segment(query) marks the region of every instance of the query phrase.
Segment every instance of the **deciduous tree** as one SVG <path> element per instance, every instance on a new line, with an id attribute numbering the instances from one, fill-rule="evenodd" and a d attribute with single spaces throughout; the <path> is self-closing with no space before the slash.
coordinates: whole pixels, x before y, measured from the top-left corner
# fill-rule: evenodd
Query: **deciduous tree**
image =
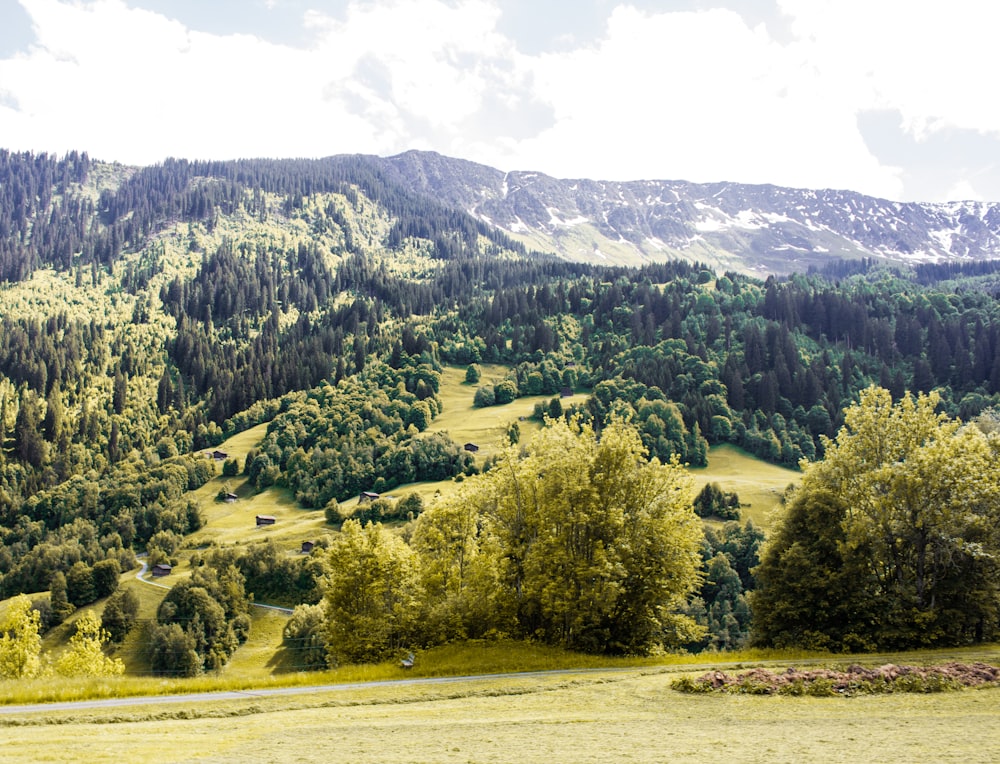
<path id="1" fill-rule="evenodd" d="M 805 617 L 800 608 L 812 607 L 817 613 L 839 612 L 836 623 L 827 623 L 821 614 L 812 625 L 844 650 L 859 646 L 889 648 L 960 644 L 993 638 L 1000 630 L 1000 438 L 936 412 L 940 399 L 936 393 L 904 398 L 895 405 L 888 390 L 869 387 L 845 414 L 845 424 L 834 441 L 825 440 L 825 459 L 807 466 L 800 491 L 782 531 L 775 538 L 757 572 L 761 585 L 754 599 L 759 642 L 802 641 L 794 624 Z M 829 585 L 815 579 L 814 572 L 826 566 Z M 799 514 L 812 516 L 812 523 L 799 522 Z M 863 608 L 853 599 L 858 595 L 869 605 Z M 792 607 L 801 614 L 782 613 Z"/>
<path id="2" fill-rule="evenodd" d="M 9 604 L 6 618 L 0 628 L 0 677 L 18 679 L 34 677 L 41 671 L 41 660 L 40 613 L 33 609 L 31 602 L 27 595 L 22 594 L 13 598 Z"/>
<path id="3" fill-rule="evenodd" d="M 348 519 L 343 524 L 341 533 L 331 545 L 328 557 L 329 573 L 325 588 L 325 598 L 328 621 L 328 647 L 330 663 L 335 665 L 339 662 L 371 662 L 383 659 L 405 644 L 412 634 L 421 599 L 420 585 L 413 552 L 402 540 L 377 523 L 369 523 L 363 527 L 356 519 Z"/>
<path id="4" fill-rule="evenodd" d="M 71 638 L 67 651 L 62 654 L 56 663 L 56 671 L 63 676 L 115 676 L 124 673 L 124 664 L 120 659 L 107 657 L 103 651 L 103 646 L 110 641 L 110 634 L 102 627 L 100 617 L 91 609 L 82 614 L 76 623 L 76 631 Z"/>
<path id="5" fill-rule="evenodd" d="M 491 607 L 493 628 L 577 649 L 599 652 L 642 652 L 661 644 L 680 644 L 699 629 L 679 610 L 698 579 L 700 526 L 693 513 L 691 480 L 676 460 L 667 465 L 648 461 L 636 430 L 614 419 L 597 439 L 592 429 L 578 421 L 549 420 L 524 455 L 512 446 L 501 454 L 489 473 L 470 479 L 458 498 L 438 503 L 423 515 L 414 540 L 437 583 L 429 591 L 453 596 L 469 585 L 469 571 L 479 569 L 477 587 L 485 584 L 497 606 Z"/>

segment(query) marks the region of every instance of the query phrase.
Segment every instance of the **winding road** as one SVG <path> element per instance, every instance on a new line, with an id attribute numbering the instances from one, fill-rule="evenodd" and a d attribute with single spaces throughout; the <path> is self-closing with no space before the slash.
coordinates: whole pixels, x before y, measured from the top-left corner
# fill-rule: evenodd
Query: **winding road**
<path id="1" fill-rule="evenodd" d="M 169 590 L 170 586 L 149 580 L 143 577 L 148 571 L 148 565 L 144 556 L 137 558 L 141 564 L 140 571 L 136 574 L 135 578 L 142 583 L 164 589 Z M 252 606 L 281 613 L 291 616 L 294 609 L 261 603 L 253 602 Z"/>

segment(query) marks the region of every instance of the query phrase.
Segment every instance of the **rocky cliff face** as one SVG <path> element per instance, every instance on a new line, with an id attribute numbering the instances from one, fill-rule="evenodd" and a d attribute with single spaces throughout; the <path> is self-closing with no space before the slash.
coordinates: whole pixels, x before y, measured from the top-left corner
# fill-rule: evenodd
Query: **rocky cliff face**
<path id="1" fill-rule="evenodd" d="M 575 261 L 632 264 L 678 257 L 707 263 L 720 270 L 731 269 L 761 274 L 800 271 L 836 258 L 874 257 L 903 262 L 1000 258 L 1000 204 L 979 202 L 931 203 L 898 203 L 847 191 L 794 189 L 774 186 L 727 183 L 700 184 L 666 180 L 619 182 L 556 179 L 537 172 L 503 172 L 486 166 L 423 152 L 410 152 L 381 161 L 387 173 L 414 190 L 426 193 L 503 229 L 535 249 Z"/>

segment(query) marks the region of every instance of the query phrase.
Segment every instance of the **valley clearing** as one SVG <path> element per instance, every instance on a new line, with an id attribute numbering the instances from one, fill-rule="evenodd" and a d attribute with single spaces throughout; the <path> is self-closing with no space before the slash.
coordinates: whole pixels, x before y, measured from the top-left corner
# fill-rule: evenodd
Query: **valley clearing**
<path id="1" fill-rule="evenodd" d="M 902 694 L 845 698 L 685 695 L 669 688 L 678 669 L 641 668 L 595 673 L 559 673 L 466 680 L 440 685 L 391 684 L 289 697 L 255 697 L 248 691 L 246 700 L 177 705 L 61 711 L 5 716 L 0 722 L 0 759 L 6 762 L 70 761 L 103 762 L 384 762 L 660 762 L 664 761 L 817 762 L 992 762 L 1000 760 L 1000 689 L 984 689 L 932 694 Z"/>

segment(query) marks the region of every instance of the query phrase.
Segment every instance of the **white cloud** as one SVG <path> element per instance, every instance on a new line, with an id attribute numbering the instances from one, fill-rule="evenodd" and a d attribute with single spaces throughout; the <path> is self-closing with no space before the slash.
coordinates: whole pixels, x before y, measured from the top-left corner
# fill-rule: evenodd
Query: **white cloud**
<path id="1" fill-rule="evenodd" d="M 881 167 L 868 152 L 857 129 L 854 112 L 833 95 L 795 47 L 784 48 L 770 38 L 762 25 L 750 30 L 738 14 L 726 11 L 648 15 L 624 6 L 612 14 L 606 36 L 597 48 L 543 57 L 538 67 L 545 97 L 553 101 L 561 122 L 527 147 L 535 162 L 559 163 L 558 173 L 572 172 L 573 165 L 601 177 L 670 177 L 701 181 L 732 180 L 806 186 L 860 187 L 885 195 L 897 194 L 900 186 L 895 169 Z M 573 144 L 576 155 L 555 149 Z"/>
<path id="2" fill-rule="evenodd" d="M 899 110 L 909 131 L 918 139 L 943 128 L 956 127 L 1000 134 L 1000 102 L 991 96 L 996 63 L 996 30 L 1000 24 L 1000 5 L 980 0 L 951 0 L 948 4 L 932 0 L 778 0 L 784 11 L 793 17 L 793 28 L 828 79 L 844 81 L 867 107 Z"/>
<path id="3" fill-rule="evenodd" d="M 38 42 L 29 52 L 0 62 L 0 140 L 9 148 L 60 151 L 79 147 L 100 158 L 147 164 L 166 157 L 315 156 L 351 152 L 392 153 L 412 148 L 432 149 L 509 169 L 537 169 L 554 175 L 614 179 L 650 177 L 762 182 L 811 187 L 843 187 L 895 198 L 902 192 L 901 169 L 881 166 L 866 147 L 855 118 L 865 108 L 898 109 L 916 137 L 946 126 L 1000 132 L 1000 103 L 983 88 L 991 71 L 990 4 L 961 0 L 946 5 L 898 0 L 778 0 L 790 20 L 793 42 L 780 45 L 762 25 L 751 29 L 737 13 L 719 9 L 694 13 L 644 13 L 624 3 L 612 10 L 602 38 L 565 52 L 526 56 L 498 30 L 499 3 L 488 0 L 354 0 L 340 19 L 312 11 L 302 18 L 313 34 L 308 50 L 273 44 L 249 35 L 218 36 L 193 31 L 156 13 L 128 8 L 123 0 L 20 0 L 33 20 Z"/>
<path id="4" fill-rule="evenodd" d="M 942 199 L 948 200 L 975 201 L 984 201 L 983 196 L 978 192 L 970 181 L 966 180 L 960 180 L 948 189 Z"/>

